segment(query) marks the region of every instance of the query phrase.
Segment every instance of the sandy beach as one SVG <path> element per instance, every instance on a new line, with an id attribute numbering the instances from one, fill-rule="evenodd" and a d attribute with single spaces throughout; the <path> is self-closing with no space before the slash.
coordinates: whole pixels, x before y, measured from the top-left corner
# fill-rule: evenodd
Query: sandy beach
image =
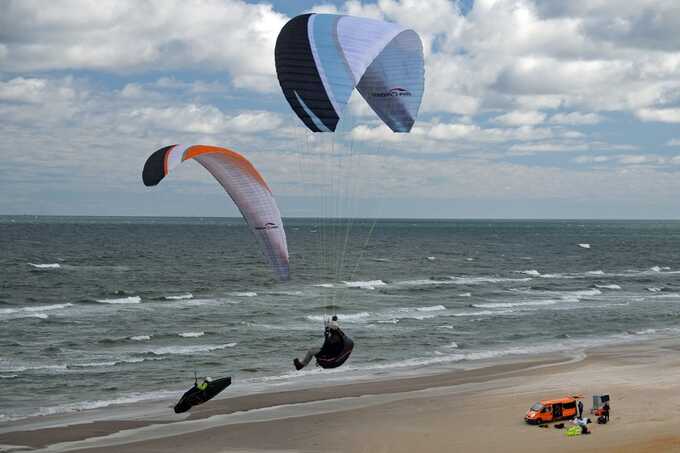
<path id="1" fill-rule="evenodd" d="M 138 404 L 126 415 L 117 408 L 108 409 L 117 416 L 88 422 L 88 412 L 55 417 L 38 417 L 0 426 L 0 452 L 27 449 L 38 451 L 155 452 L 174 451 L 199 452 L 277 451 L 410 452 L 475 451 L 524 451 L 528 450 L 637 452 L 646 451 L 680 451 L 680 432 L 677 428 L 680 415 L 680 341 L 667 339 L 636 344 L 589 350 L 575 358 L 566 356 L 529 358 L 475 369 L 418 377 L 354 383 L 346 385 L 266 393 L 219 399 L 197 408 L 188 416 L 173 415 L 167 408 L 144 411 L 145 405 Z M 607 392 L 612 396 L 612 421 L 606 425 L 592 424 L 592 435 L 567 438 L 563 430 L 525 425 L 523 416 L 530 405 L 537 400 L 571 394 L 583 394 L 586 412 L 590 409 L 591 394 Z"/>

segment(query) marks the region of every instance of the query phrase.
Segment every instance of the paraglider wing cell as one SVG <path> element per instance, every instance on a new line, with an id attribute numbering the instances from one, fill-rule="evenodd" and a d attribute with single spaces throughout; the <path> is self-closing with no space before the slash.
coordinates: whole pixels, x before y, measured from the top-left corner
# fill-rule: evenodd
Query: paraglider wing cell
<path id="1" fill-rule="evenodd" d="M 424 90 L 424 64 L 422 46 L 419 36 L 413 31 L 393 23 L 357 17 L 327 14 L 306 14 L 294 18 L 285 25 L 278 36 L 275 51 L 275 59 L 278 78 L 285 97 L 293 110 L 309 129 L 315 132 L 334 132 L 338 122 L 355 87 L 380 118 L 395 132 L 409 132 L 415 122 Z"/>

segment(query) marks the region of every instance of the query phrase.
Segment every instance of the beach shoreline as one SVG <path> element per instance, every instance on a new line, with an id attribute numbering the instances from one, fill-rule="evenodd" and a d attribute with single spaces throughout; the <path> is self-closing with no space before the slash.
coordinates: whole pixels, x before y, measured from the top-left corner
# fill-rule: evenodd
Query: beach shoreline
<path id="1" fill-rule="evenodd" d="M 0 451 L 11 451 L 19 446 L 56 451 L 88 449 L 95 451 L 161 451 L 172 446 L 174 451 L 268 451 L 283 450 L 302 451 L 441 451 L 454 444 L 462 451 L 486 451 L 503 446 L 507 452 L 514 448 L 492 440 L 497 438 L 512 442 L 521 442 L 546 443 L 546 448 L 563 449 L 603 442 L 603 449 L 618 447 L 618 451 L 643 451 L 653 445 L 656 451 L 672 451 L 680 446 L 680 435 L 673 435 L 672 425 L 679 415 L 677 375 L 680 368 L 680 342 L 670 338 L 639 343 L 588 349 L 579 360 L 567 355 L 523 357 L 479 368 L 412 377 L 398 377 L 322 387 L 269 392 L 222 398 L 196 408 L 187 416 L 175 416 L 170 409 L 139 403 L 126 408 L 113 408 L 109 412 L 127 415 L 87 423 L 87 412 L 29 419 L 0 426 Z M 582 394 L 588 410 L 590 394 L 600 392 L 612 393 L 612 424 L 594 427 L 592 436 L 576 440 L 557 435 L 559 430 L 543 430 L 525 425 L 521 417 L 535 400 L 569 394 Z M 649 420 L 639 413 L 639 406 L 651 411 Z M 660 406 L 652 410 L 652 401 Z"/>

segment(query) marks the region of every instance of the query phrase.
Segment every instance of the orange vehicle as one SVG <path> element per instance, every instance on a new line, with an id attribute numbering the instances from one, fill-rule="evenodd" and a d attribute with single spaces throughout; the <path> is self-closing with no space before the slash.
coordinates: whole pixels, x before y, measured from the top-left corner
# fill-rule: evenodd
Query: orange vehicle
<path id="1" fill-rule="evenodd" d="M 571 396 L 567 396 L 562 398 L 549 400 L 543 400 L 534 404 L 528 411 L 525 417 L 525 421 L 530 424 L 538 424 L 560 420 L 573 418 L 577 416 L 577 407 L 576 398 Z"/>

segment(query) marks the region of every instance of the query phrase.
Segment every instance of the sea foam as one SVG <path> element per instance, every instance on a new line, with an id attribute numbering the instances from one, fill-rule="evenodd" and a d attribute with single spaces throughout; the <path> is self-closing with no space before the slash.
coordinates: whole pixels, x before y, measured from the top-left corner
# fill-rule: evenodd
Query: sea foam
<path id="1" fill-rule="evenodd" d="M 210 352 L 212 351 L 235 347 L 238 343 L 234 342 L 220 345 L 205 345 L 183 346 L 170 346 L 157 348 L 145 351 L 145 352 L 157 355 L 189 355 L 204 352 Z"/>
<path id="2" fill-rule="evenodd" d="M 37 269 L 57 269 L 61 267 L 61 265 L 57 263 L 38 264 L 32 263 L 27 263 L 31 266 Z"/>
<path id="3" fill-rule="evenodd" d="M 113 304 L 137 304 L 141 303 L 141 297 L 137 296 L 130 296 L 130 297 L 110 299 L 97 299 L 96 301 L 100 303 Z"/>
<path id="4" fill-rule="evenodd" d="M 188 293 L 186 294 L 178 295 L 174 295 L 164 296 L 164 299 L 169 300 L 186 300 L 191 299 L 194 297 L 192 293 Z"/>
<path id="5" fill-rule="evenodd" d="M 357 288 L 364 289 L 373 290 L 377 287 L 386 286 L 385 282 L 381 280 L 370 280 L 368 281 L 342 281 L 346 286 L 350 288 Z"/>
<path id="6" fill-rule="evenodd" d="M 177 334 L 181 337 L 188 338 L 195 338 L 203 336 L 206 333 L 202 331 L 198 332 L 184 332 Z"/>

